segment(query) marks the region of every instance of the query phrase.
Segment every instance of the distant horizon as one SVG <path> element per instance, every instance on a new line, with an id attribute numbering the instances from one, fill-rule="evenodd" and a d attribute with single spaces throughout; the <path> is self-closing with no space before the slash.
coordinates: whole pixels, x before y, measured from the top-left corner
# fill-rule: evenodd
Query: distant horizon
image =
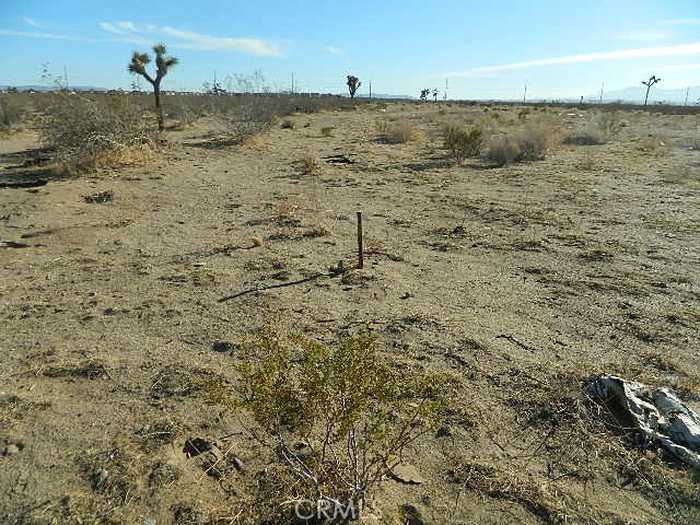
<path id="1" fill-rule="evenodd" d="M 700 85 L 685 88 L 673 89 L 653 88 L 648 99 L 650 104 L 657 104 L 685 106 L 700 106 Z M 620 90 L 611 91 L 608 97 L 604 95 L 601 102 L 599 95 L 593 94 L 583 96 L 583 102 L 587 104 L 612 104 L 621 103 L 627 105 L 641 105 L 644 93 L 644 87 L 629 86 Z M 467 102 L 471 101 L 484 102 L 524 103 L 556 103 L 575 104 L 580 102 L 581 97 L 553 98 L 534 97 L 523 100 L 519 98 L 439 98 L 436 102 Z M 311 95 L 348 97 L 348 93 L 330 93 L 314 91 L 307 91 L 290 93 L 289 91 L 224 91 L 223 96 L 258 95 L 267 93 L 273 95 Z M 67 85 L 67 91 L 104 92 L 116 91 L 128 93 L 138 92 L 148 95 L 151 91 L 144 87 L 139 90 L 86 85 Z M 0 90 L 16 89 L 20 92 L 60 92 L 62 88 L 39 84 L 17 85 L 0 84 Z M 373 93 L 372 98 L 365 94 L 359 94 L 355 97 L 364 100 L 370 98 L 380 100 L 407 100 L 418 101 L 419 97 L 407 94 Z M 181 90 L 170 89 L 165 86 L 162 91 L 187 94 L 208 94 L 202 90 Z M 619 95 L 637 90 L 634 95 Z M 686 90 L 688 90 L 687 102 L 685 98 Z M 426 102 L 432 103 L 433 99 Z"/>
<path id="2" fill-rule="evenodd" d="M 97 85 L 109 89 L 128 89 L 134 80 L 125 67 L 133 50 L 145 51 L 162 40 L 181 61 L 164 81 L 164 88 L 179 91 L 197 91 L 216 76 L 222 83 L 261 71 L 273 89 L 328 93 L 343 93 L 346 74 L 358 75 L 362 82 L 359 93 L 366 96 L 371 81 L 373 92 L 417 95 L 422 88 L 439 89 L 439 98 L 475 100 L 480 99 L 516 100 L 527 87 L 528 97 L 544 99 L 576 99 L 593 95 L 601 90 L 614 91 L 637 85 L 654 73 L 663 79 L 658 88 L 677 89 L 700 85 L 700 6 L 696 0 L 623 0 L 594 6 L 542 0 L 525 4 L 514 0 L 498 0 L 489 4 L 451 0 L 432 6 L 415 0 L 387 0 L 378 4 L 363 0 L 342 4 L 296 0 L 234 3 L 225 7 L 217 0 L 185 1 L 176 8 L 163 0 L 155 0 L 145 15 L 142 2 L 124 0 L 117 5 L 87 5 L 77 0 L 56 0 L 49 4 L 35 0 L 9 1 L 0 10 L 0 44 L 6 52 L 0 56 L 0 85 L 39 85 L 43 67 L 53 76 L 68 76 L 70 85 Z"/>

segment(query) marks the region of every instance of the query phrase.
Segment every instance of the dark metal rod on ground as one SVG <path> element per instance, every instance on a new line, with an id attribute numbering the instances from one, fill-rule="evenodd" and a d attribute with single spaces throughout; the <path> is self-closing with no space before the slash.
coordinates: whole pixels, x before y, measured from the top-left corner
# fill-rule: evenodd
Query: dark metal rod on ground
<path id="1" fill-rule="evenodd" d="M 321 277 L 328 277 L 328 274 L 319 273 L 308 277 L 294 281 L 278 284 L 249 289 L 239 292 L 235 294 L 223 297 L 217 300 L 220 303 L 225 302 L 248 294 L 273 289 L 296 285 L 312 281 Z"/>
<path id="2" fill-rule="evenodd" d="M 362 212 L 358 210 L 357 215 L 357 229 L 358 251 L 358 268 L 361 269 L 363 268 L 364 259 L 363 246 L 363 235 L 362 216 Z"/>

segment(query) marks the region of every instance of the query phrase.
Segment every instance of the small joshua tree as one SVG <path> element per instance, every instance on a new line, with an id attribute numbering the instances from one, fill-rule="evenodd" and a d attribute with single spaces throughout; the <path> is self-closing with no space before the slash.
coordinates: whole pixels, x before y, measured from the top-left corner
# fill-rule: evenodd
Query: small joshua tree
<path id="1" fill-rule="evenodd" d="M 150 63 L 151 59 L 147 53 L 134 52 L 131 59 L 128 69 L 130 73 L 143 76 L 153 87 L 155 99 L 155 105 L 157 114 L 159 130 L 164 130 L 164 121 L 160 98 L 161 89 L 160 87 L 162 79 L 166 76 L 170 68 L 178 63 L 178 58 L 168 56 L 165 45 L 161 43 L 154 46 L 153 50 L 156 56 L 155 60 L 157 69 L 155 78 L 150 75 L 146 70 L 146 65 Z"/>
<path id="2" fill-rule="evenodd" d="M 646 92 L 644 102 L 644 106 L 646 106 L 648 101 L 649 93 L 652 86 L 661 81 L 662 80 L 654 75 L 653 75 L 646 81 L 642 81 L 642 84 L 646 86 Z"/>
<path id="3" fill-rule="evenodd" d="M 357 90 L 362 85 L 358 77 L 352 75 L 348 75 L 346 84 L 347 84 L 349 90 L 350 98 L 353 99 Z"/>
<path id="4" fill-rule="evenodd" d="M 439 93 L 439 90 L 436 88 L 435 87 L 432 91 L 432 94 L 435 102 L 437 102 L 437 98 Z"/>
<path id="5" fill-rule="evenodd" d="M 420 100 L 422 101 L 426 101 L 430 93 L 430 89 L 428 88 L 424 89 L 422 89 L 420 93 Z"/>

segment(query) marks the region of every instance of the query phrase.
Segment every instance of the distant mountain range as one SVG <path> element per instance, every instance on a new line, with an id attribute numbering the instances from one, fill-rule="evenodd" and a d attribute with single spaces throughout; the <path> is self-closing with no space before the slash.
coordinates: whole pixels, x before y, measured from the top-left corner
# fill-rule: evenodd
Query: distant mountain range
<path id="1" fill-rule="evenodd" d="M 22 85 L 18 86 L 0 85 L 0 90 L 6 90 L 10 88 L 15 88 L 19 91 L 30 91 L 43 92 L 54 91 L 57 89 L 55 86 L 37 85 Z M 93 86 L 82 86 L 78 85 L 74 86 L 73 85 L 69 86 L 69 91 L 108 91 L 107 89 Z"/>

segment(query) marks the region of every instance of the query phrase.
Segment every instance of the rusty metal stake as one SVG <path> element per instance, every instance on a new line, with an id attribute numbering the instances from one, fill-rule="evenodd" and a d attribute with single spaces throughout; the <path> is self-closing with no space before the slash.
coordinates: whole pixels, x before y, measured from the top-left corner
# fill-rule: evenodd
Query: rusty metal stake
<path id="1" fill-rule="evenodd" d="M 363 243 L 363 233 L 362 216 L 362 212 L 358 210 L 357 215 L 357 230 L 358 252 L 358 268 L 362 270 L 364 262 Z"/>

